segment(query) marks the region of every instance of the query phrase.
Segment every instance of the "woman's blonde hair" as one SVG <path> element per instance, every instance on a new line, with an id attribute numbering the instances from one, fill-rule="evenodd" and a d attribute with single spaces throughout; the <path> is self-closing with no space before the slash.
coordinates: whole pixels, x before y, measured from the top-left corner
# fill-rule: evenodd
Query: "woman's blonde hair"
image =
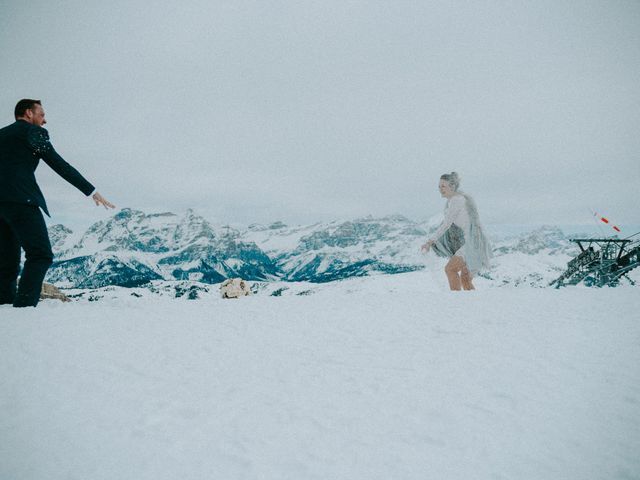
<path id="1" fill-rule="evenodd" d="M 457 172 L 452 172 L 450 173 L 446 173 L 442 175 L 441 175 L 440 179 L 448 182 L 454 191 L 458 191 L 460 184 L 460 178 Z"/>

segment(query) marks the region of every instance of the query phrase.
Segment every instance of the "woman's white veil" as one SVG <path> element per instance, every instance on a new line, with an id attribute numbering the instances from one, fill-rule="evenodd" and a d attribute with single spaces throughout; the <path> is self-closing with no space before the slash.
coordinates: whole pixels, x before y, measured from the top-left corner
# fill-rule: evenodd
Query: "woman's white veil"
<path id="1" fill-rule="evenodd" d="M 469 238 L 465 238 L 464 253 L 467 267 L 473 274 L 490 267 L 490 260 L 492 256 L 491 246 L 485 234 L 481 224 L 476 203 L 470 195 L 461 191 L 457 192 L 464 197 L 466 201 L 466 206 L 469 217 L 469 223 L 470 223 L 468 235 Z"/>

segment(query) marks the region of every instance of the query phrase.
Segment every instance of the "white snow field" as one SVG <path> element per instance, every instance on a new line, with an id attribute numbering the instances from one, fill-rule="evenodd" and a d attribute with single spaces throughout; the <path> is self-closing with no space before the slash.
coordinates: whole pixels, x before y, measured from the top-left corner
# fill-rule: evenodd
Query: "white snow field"
<path id="1" fill-rule="evenodd" d="M 443 288 L 444 274 L 424 272 L 363 278 L 321 285 L 294 285 L 277 298 L 265 291 L 242 299 L 222 300 L 215 289 L 198 300 L 176 299 L 143 293 L 138 299 L 127 289 L 114 289 L 100 301 L 44 302 L 36 309 L 0 308 L 0 480 L 329 479 L 499 479 L 534 480 L 640 479 L 640 302 L 637 287 L 540 289 L 528 288 L 492 288 L 479 280 L 476 292 L 450 292 Z"/>

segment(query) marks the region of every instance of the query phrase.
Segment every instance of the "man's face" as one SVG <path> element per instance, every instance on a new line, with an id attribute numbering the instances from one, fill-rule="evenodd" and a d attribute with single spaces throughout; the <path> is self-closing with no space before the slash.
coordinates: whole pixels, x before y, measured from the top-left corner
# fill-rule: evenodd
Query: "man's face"
<path id="1" fill-rule="evenodd" d="M 43 126 L 45 123 L 46 125 L 45 112 L 41 105 L 36 104 L 33 108 L 25 112 L 25 120 L 30 123 L 37 126 Z"/>

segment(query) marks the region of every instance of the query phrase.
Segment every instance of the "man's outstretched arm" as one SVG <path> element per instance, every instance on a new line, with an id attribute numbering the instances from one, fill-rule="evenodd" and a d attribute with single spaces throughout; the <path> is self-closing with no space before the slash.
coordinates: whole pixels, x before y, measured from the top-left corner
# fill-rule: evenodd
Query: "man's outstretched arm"
<path id="1" fill-rule="evenodd" d="M 47 130 L 41 127 L 34 126 L 30 128 L 28 141 L 35 153 L 57 173 L 68 182 L 77 188 L 87 196 L 91 195 L 97 207 L 101 205 L 107 208 L 116 208 L 98 192 L 93 185 L 87 180 L 73 167 L 62 158 L 55 150 L 50 142 Z"/>

